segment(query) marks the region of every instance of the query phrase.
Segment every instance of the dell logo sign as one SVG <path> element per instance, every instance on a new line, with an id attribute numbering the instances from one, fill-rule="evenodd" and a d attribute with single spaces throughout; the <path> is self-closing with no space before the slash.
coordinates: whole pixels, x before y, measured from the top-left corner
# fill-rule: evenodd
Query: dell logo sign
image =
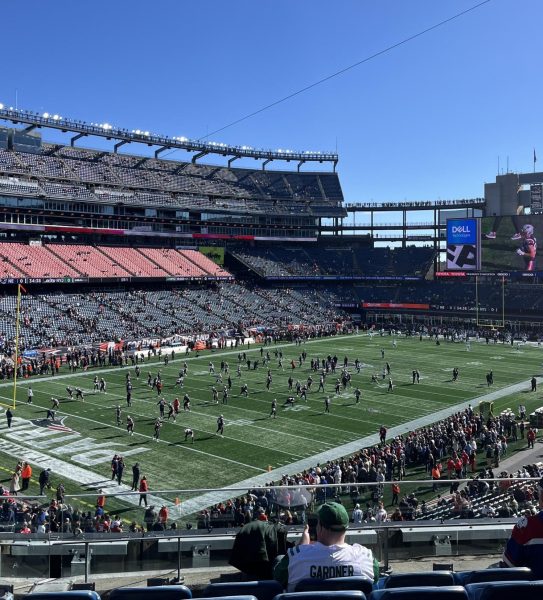
<path id="1" fill-rule="evenodd" d="M 452 226 L 452 233 L 465 233 L 469 234 L 470 232 L 470 228 L 467 226 Z"/>

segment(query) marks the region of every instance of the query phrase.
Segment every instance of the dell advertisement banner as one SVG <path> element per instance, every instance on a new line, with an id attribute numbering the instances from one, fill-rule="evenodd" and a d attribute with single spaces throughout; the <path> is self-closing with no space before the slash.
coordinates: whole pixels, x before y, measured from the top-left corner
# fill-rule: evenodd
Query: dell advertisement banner
<path id="1" fill-rule="evenodd" d="M 447 219 L 447 270 L 456 271 L 476 271 L 480 269 L 480 250 L 479 219 L 473 218 L 467 218 L 463 219 Z"/>

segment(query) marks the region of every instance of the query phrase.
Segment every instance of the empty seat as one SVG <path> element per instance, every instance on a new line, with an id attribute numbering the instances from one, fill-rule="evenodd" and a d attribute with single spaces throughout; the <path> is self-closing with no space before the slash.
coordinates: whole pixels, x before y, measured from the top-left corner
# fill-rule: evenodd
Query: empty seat
<path id="1" fill-rule="evenodd" d="M 255 596 L 251 595 L 232 595 L 230 596 L 224 596 L 208 597 L 207 600 L 258 600 Z"/>
<path id="2" fill-rule="evenodd" d="M 232 595 L 230 596 L 224 596 L 208 597 L 207 600 L 258 600 L 255 596 L 251 595 Z"/>
<path id="3" fill-rule="evenodd" d="M 93 591 L 77 590 L 79 591 L 49 592 L 36 592 L 23 595 L 21 598 L 35 600 L 100 600 L 100 596 L 97 592 Z"/>
<path id="4" fill-rule="evenodd" d="M 275 580 L 261 580 L 259 581 L 231 582 L 209 584 L 203 591 L 203 597 L 209 598 L 212 597 L 221 597 L 237 595 L 254 596 L 259 600 L 272 600 L 277 595 L 282 593 L 283 589 L 281 584 Z"/>
<path id="5" fill-rule="evenodd" d="M 384 584 L 384 589 L 417 586 L 453 586 L 455 583 L 453 575 L 450 571 L 426 571 L 422 572 L 400 573 L 392 574 L 385 579 Z"/>
<path id="6" fill-rule="evenodd" d="M 359 590 L 351 590 L 349 591 L 343 590 L 337 591 L 317 591 L 297 592 L 283 593 L 276 596 L 274 600 L 366 600 L 365 594 Z"/>
<path id="7" fill-rule="evenodd" d="M 461 586 L 442 586 L 438 587 L 432 586 L 412 586 L 414 587 L 392 588 L 377 590 L 371 593 L 370 600 L 468 600 L 468 595 L 465 589 Z"/>
<path id="8" fill-rule="evenodd" d="M 465 588 L 468 594 L 469 600 L 511 600 L 516 598 L 519 600 L 541 600 L 543 597 L 543 581 L 499 581 L 495 582 L 488 582 L 468 584 Z"/>
<path id="9" fill-rule="evenodd" d="M 468 571 L 455 572 L 453 576 L 456 584 L 464 586 L 469 584 L 498 581 L 529 581 L 533 580 L 533 575 L 531 569 L 524 567 L 518 567 L 514 568 L 492 568 Z"/>
<path id="10" fill-rule="evenodd" d="M 110 600 L 186 600 L 192 598 L 192 594 L 189 588 L 183 585 L 169 585 L 165 586 L 124 588 L 119 588 L 112 590 L 109 596 Z"/>
<path id="11" fill-rule="evenodd" d="M 364 577 L 356 576 L 350 577 L 340 577 L 325 579 L 321 579 L 309 578 L 302 580 L 295 585 L 295 592 L 310 591 L 345 590 L 359 590 L 368 595 L 372 592 L 373 586 L 373 582 Z"/>
<path id="12" fill-rule="evenodd" d="M 74 582 L 72 585 L 72 590 L 86 590 L 95 591 L 96 587 L 96 583 L 94 582 Z"/>

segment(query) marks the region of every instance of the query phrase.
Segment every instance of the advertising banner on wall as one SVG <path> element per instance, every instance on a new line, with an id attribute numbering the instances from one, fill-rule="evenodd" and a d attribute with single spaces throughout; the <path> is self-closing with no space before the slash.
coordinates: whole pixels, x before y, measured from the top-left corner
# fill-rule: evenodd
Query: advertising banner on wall
<path id="1" fill-rule="evenodd" d="M 452 271 L 476 271 L 480 269 L 480 244 L 479 219 L 473 218 L 467 218 L 463 219 L 447 219 L 447 256 L 446 269 Z"/>

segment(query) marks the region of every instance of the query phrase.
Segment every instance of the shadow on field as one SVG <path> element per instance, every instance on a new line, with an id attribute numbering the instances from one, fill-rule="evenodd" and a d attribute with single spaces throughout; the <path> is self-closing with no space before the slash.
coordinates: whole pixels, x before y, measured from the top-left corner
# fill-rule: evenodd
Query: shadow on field
<path id="1" fill-rule="evenodd" d="M 198 441 L 205 441 L 213 439 L 217 437 L 216 435 L 210 434 L 204 437 L 200 437 L 199 436 Z"/>

